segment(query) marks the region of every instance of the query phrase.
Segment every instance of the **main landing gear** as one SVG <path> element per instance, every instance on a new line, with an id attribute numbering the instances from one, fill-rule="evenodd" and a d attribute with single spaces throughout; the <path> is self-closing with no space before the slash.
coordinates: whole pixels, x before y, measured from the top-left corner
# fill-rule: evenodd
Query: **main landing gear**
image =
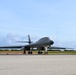
<path id="1" fill-rule="evenodd" d="M 39 50 L 38 54 L 42 54 L 44 52 L 40 51 Z"/>
<path id="2" fill-rule="evenodd" d="M 32 51 L 28 51 L 28 54 L 33 54 L 33 52 Z"/>

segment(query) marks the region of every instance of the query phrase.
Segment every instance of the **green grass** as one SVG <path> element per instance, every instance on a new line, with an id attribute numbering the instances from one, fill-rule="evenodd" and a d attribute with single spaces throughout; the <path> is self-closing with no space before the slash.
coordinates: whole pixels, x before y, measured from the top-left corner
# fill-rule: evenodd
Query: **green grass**
<path id="1" fill-rule="evenodd" d="M 76 51 L 48 51 L 48 54 L 53 55 L 51 54 L 58 55 L 64 54 L 65 56 L 65 54 L 68 55 L 68 54 L 72 55 L 76 55 Z M 15 50 L 17 51 L 13 50 L 15 51 L 0 51 L 0 54 L 8 54 L 6 53 L 11 54 L 23 54 L 23 51 L 19 51 Z M 33 54 L 38 54 L 38 51 L 33 51 Z M 43 53 L 44 55 L 44 50 Z"/>
<path id="2" fill-rule="evenodd" d="M 48 54 L 76 54 L 76 51 L 48 51 Z"/>
<path id="3" fill-rule="evenodd" d="M 76 51 L 48 51 L 48 54 L 52 55 L 53 54 L 60 54 L 58 55 L 63 54 L 68 54 L 73 55 L 74 54 L 75 56 L 76 52 Z M 37 54 L 39 52 L 37 51 L 32 51 Z M 44 50 L 43 53 L 44 55 Z"/>

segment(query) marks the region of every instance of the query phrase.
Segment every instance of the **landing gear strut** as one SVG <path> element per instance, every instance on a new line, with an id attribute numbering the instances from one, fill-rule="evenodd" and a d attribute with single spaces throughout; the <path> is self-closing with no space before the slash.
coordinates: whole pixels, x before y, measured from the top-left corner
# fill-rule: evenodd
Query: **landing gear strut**
<path id="1" fill-rule="evenodd" d="M 48 54 L 47 49 L 47 47 L 45 47 L 45 51 L 44 54 Z"/>

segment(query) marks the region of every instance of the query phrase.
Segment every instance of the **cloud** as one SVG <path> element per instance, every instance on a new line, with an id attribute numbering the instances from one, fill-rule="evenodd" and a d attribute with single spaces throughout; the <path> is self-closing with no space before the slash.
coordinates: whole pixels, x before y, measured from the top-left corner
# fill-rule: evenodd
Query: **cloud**
<path id="1" fill-rule="evenodd" d="M 2 35 L 0 35 L 0 46 L 4 46 L 15 45 L 24 45 L 28 43 L 20 43 L 16 41 L 28 41 L 28 36 L 26 35 L 27 36 L 22 36 L 21 34 L 21 36 L 17 34 L 9 33 L 8 34 L 4 36 Z M 31 41 L 35 42 L 38 38 L 39 37 L 34 36 L 30 36 L 31 40 Z"/>
<path id="2" fill-rule="evenodd" d="M 14 34 L 15 35 L 11 34 L 7 34 L 6 36 L 1 36 L 0 39 L 0 45 L 2 46 L 13 45 L 17 45 L 15 41 L 18 40 L 20 40 L 20 37 L 19 36 Z"/>

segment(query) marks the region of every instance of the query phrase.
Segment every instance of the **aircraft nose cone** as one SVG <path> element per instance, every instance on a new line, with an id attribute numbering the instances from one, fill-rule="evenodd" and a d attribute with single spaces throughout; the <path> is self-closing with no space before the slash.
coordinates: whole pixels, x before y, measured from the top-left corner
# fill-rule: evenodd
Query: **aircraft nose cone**
<path id="1" fill-rule="evenodd" d="M 55 43 L 51 40 L 50 43 L 52 45 Z"/>

